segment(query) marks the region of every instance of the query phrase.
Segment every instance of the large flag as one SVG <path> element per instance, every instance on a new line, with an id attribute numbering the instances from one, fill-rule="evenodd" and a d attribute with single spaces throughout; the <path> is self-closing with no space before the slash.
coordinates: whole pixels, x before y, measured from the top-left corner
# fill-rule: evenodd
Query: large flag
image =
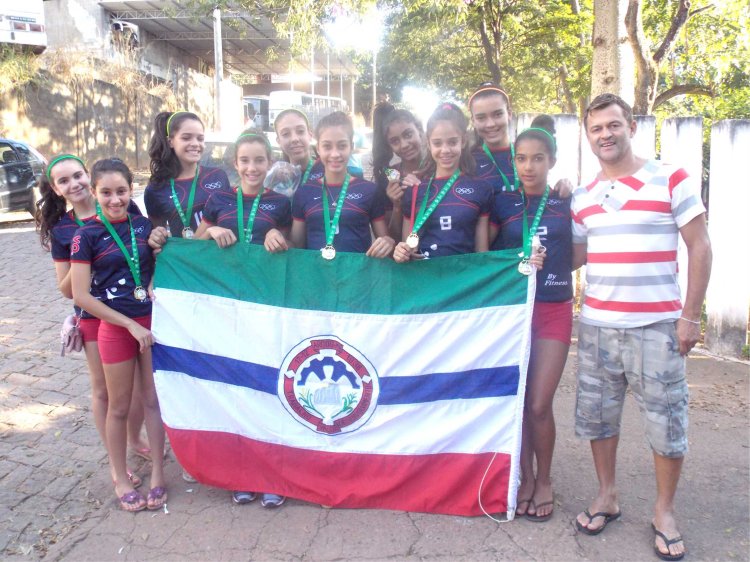
<path id="1" fill-rule="evenodd" d="M 335 507 L 391 509 L 464 515 L 515 512 L 522 415 L 535 277 L 518 273 L 518 252 L 493 252 L 398 264 L 357 254 L 338 254 L 332 262 L 322 259 L 319 252 L 295 250 L 276 255 L 266 253 L 261 246 L 237 244 L 223 251 L 213 242 L 172 240 L 157 259 L 153 332 L 158 343 L 153 348 L 155 379 L 163 418 L 174 451 L 183 467 L 200 481 L 220 488 L 269 492 Z"/>

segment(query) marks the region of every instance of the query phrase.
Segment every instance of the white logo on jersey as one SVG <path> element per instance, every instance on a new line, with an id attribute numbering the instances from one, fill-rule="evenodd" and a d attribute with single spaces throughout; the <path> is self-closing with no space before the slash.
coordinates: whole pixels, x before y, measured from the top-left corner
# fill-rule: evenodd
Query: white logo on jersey
<path id="1" fill-rule="evenodd" d="M 451 230 L 452 228 L 452 217 L 450 216 L 441 216 L 439 218 L 441 230 Z"/>
<path id="2" fill-rule="evenodd" d="M 222 184 L 221 182 L 215 182 L 213 183 L 203 184 L 204 189 L 211 190 L 215 190 L 221 188 Z"/>
<path id="3" fill-rule="evenodd" d="M 349 193 L 348 195 L 347 193 L 346 199 L 357 200 L 362 199 L 363 195 L 362 193 Z"/>
<path id="4" fill-rule="evenodd" d="M 559 199 L 550 199 L 546 202 L 548 206 L 552 206 L 559 205 L 563 203 L 563 201 Z"/>
<path id="5" fill-rule="evenodd" d="M 548 230 L 546 226 L 540 225 L 539 225 L 535 233 L 541 237 L 546 237 L 548 233 Z"/>
<path id="6" fill-rule="evenodd" d="M 107 240 L 111 239 L 111 236 L 107 236 L 103 237 L 103 240 Z"/>
<path id="7" fill-rule="evenodd" d="M 460 187 L 455 189 L 456 194 L 463 195 L 468 195 L 474 193 L 474 188 L 462 187 Z"/>
<path id="8" fill-rule="evenodd" d="M 266 211 L 271 211 L 275 209 L 277 205 L 273 204 L 260 204 L 259 207 L 261 210 Z"/>

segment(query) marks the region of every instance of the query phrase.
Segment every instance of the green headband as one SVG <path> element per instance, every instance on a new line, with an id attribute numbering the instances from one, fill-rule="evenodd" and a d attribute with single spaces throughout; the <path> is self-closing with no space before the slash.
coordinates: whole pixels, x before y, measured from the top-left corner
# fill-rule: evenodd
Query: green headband
<path id="1" fill-rule="evenodd" d="M 257 138 L 261 139 L 269 150 L 272 151 L 272 148 L 270 142 L 266 136 L 261 134 L 253 133 L 245 133 L 238 136 L 235 142 L 235 145 L 239 144 L 240 140 L 244 138 Z"/>
<path id="2" fill-rule="evenodd" d="M 550 140 L 552 144 L 553 152 L 556 152 L 556 142 L 554 137 L 548 130 L 538 127 L 531 127 L 526 129 L 519 134 L 519 137 L 525 133 L 531 131 L 537 131 L 542 133 L 546 135 Z"/>
<path id="3" fill-rule="evenodd" d="M 55 165 L 61 161 L 69 159 L 76 160 L 85 168 L 85 164 L 82 159 L 77 156 L 69 154 L 65 154 L 55 158 L 51 161 L 47 167 L 46 174 L 47 178 L 51 183 L 51 171 L 54 165 Z"/>
<path id="4" fill-rule="evenodd" d="M 168 138 L 170 135 L 170 124 L 173 118 L 177 115 L 183 113 L 191 113 L 189 112 L 184 110 L 180 110 L 172 113 L 169 117 L 166 124 L 166 134 Z"/>
<path id="5" fill-rule="evenodd" d="M 309 131 L 310 125 L 309 120 L 306 114 L 298 109 L 293 108 L 289 108 L 281 111 L 274 121 L 274 128 L 276 128 L 276 123 L 278 119 L 290 113 L 294 113 L 302 117 L 305 122 Z"/>

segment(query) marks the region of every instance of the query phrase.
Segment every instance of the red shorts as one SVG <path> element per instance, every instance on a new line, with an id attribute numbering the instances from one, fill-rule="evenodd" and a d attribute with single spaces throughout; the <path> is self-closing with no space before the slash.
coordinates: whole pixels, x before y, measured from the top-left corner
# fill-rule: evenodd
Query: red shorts
<path id="1" fill-rule="evenodd" d="M 139 344 L 126 328 L 111 324 L 105 321 L 101 321 L 99 328 L 98 335 L 99 352 L 103 364 L 111 364 L 123 362 L 137 356 L 139 352 Z M 133 319 L 144 327 L 150 329 L 151 325 L 151 315 L 135 318 Z"/>
<path id="2" fill-rule="evenodd" d="M 97 342 L 98 338 L 98 333 L 100 322 L 99 318 L 81 318 L 79 321 L 79 329 L 84 343 L 93 342 Z"/>
<path id="3" fill-rule="evenodd" d="M 570 345 L 572 332 L 573 306 L 573 300 L 569 301 L 548 303 L 535 301 L 532 320 L 532 340 L 543 339 L 557 340 Z"/>

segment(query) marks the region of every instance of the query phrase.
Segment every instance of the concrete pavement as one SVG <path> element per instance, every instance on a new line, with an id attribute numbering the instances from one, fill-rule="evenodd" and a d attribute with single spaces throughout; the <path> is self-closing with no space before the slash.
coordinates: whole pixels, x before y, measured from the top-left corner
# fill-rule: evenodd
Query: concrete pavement
<path id="1" fill-rule="evenodd" d="M 555 516 L 545 525 L 523 520 L 500 524 L 483 517 L 472 518 L 370 510 L 330 510 L 290 499 L 280 510 L 263 510 L 257 502 L 242 506 L 232 505 L 229 492 L 182 482 L 179 467 L 170 454 L 166 467 L 169 490 L 168 511 L 127 514 L 117 510 L 104 452 L 90 416 L 88 375 L 82 354 L 59 357 L 59 325 L 71 306 L 57 293 L 51 259 L 40 247 L 30 222 L 0 223 L 0 541 L 1 559 L 133 560 L 654 560 L 650 515 L 654 486 L 651 455 L 645 444 L 639 415 L 632 399 L 627 402 L 618 462 L 622 517 L 596 538 L 576 533 L 571 521 L 596 492 L 596 481 L 588 445 L 572 436 L 575 349 L 571 354 L 555 403 L 559 435 L 553 471 L 556 494 Z M 689 553 L 687 560 L 749 560 L 750 540 L 750 466 L 748 396 L 748 364 L 693 353 L 688 363 L 691 392 L 691 446 L 678 496 L 681 527 Z M 131 459 L 141 476 L 149 473 L 144 461 Z"/>

